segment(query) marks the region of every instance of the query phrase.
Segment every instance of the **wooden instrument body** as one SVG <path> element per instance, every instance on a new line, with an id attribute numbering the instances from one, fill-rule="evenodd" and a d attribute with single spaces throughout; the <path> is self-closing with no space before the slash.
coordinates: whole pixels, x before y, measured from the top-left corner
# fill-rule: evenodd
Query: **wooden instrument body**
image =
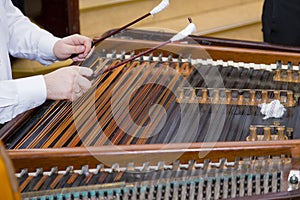
<path id="1" fill-rule="evenodd" d="M 139 135 L 126 135 L 126 131 L 117 129 L 113 117 L 113 112 L 110 108 L 112 101 L 108 96 L 121 94 L 125 91 L 117 90 L 117 94 L 110 90 L 121 88 L 126 89 L 126 82 L 121 78 L 115 82 L 105 82 L 113 76 L 122 78 L 122 73 L 126 74 L 130 64 L 126 69 L 120 68 L 99 78 L 98 87 L 86 98 L 77 104 L 57 102 L 47 102 L 51 105 L 42 107 L 44 111 L 33 110 L 20 116 L 4 126 L 0 131 L 1 138 L 7 146 L 12 145 L 8 151 L 17 172 L 25 168 L 33 172 L 37 167 L 48 171 L 54 166 L 61 170 L 71 165 L 78 169 L 87 164 L 93 169 L 99 162 L 110 168 L 115 163 L 126 168 L 130 162 L 138 166 L 148 163 L 154 165 L 161 161 L 171 165 L 176 159 L 182 164 L 188 164 L 191 160 L 201 164 L 207 160 L 218 163 L 220 159 L 225 158 L 227 162 L 233 162 L 237 159 L 248 157 L 255 159 L 261 157 L 269 158 L 278 157 L 291 159 L 285 163 L 289 169 L 285 171 L 282 178 L 283 191 L 287 191 L 289 170 L 299 168 L 300 148 L 297 125 L 294 126 L 295 139 L 282 141 L 240 141 L 235 139 L 226 141 L 205 141 L 198 140 L 166 142 L 149 143 L 151 134 L 146 132 Z M 181 43 L 171 44 L 152 54 L 156 56 L 168 57 L 171 51 L 172 58 L 178 59 L 182 58 L 186 61 L 171 61 L 171 63 L 181 62 L 185 63 L 188 58 L 207 59 L 262 64 L 269 65 L 279 60 L 283 63 L 300 63 L 300 53 L 275 50 L 255 49 L 221 46 L 199 45 L 193 38 L 189 40 Z M 160 42 L 134 39 L 111 38 L 98 45 L 93 55 L 82 65 L 88 67 L 101 66 L 97 60 L 100 55 L 109 53 L 114 51 L 122 56 L 122 52 L 129 53 L 133 51 L 138 52 L 156 45 Z M 133 91 L 132 95 L 139 94 L 139 100 L 132 100 L 133 104 L 131 108 L 138 107 L 140 108 L 124 118 L 133 117 L 138 123 L 149 117 L 144 109 L 150 107 L 158 101 L 153 100 L 148 104 L 140 103 L 146 101 L 147 92 L 145 88 L 140 94 Z M 153 79 L 156 84 L 160 83 L 159 76 L 166 80 L 168 86 L 176 87 L 174 82 L 180 79 L 162 66 L 163 69 L 156 69 L 151 72 L 149 79 Z M 27 148 L 25 144 L 31 144 L 31 141 L 26 142 L 27 138 L 40 137 L 41 144 Z M 33 128 L 38 133 L 48 138 L 43 142 L 43 137 L 36 135 L 28 137 L 25 133 L 19 134 L 23 131 L 30 132 Z M 137 71 L 143 66 L 138 66 L 124 79 L 129 81 L 134 78 L 135 69 L 142 77 L 143 71 Z M 170 99 L 176 104 L 174 95 L 165 100 L 163 95 L 155 98 L 164 100 L 166 108 L 173 108 L 167 103 Z M 24 143 L 17 148 L 18 144 L 11 145 L 10 142 L 24 134 L 25 138 L 18 139 Z M 61 140 L 64 136 L 59 133 L 64 131 L 73 136 L 64 140 L 73 141 L 68 144 Z M 30 124 L 30 120 L 24 120 L 33 114 L 37 116 L 30 128 L 26 129 L 25 125 Z M 48 123 L 53 125 L 51 134 L 42 131 L 38 132 L 40 124 L 43 130 L 47 130 Z M 285 117 L 286 121 L 296 119 L 291 116 L 297 112 L 289 108 L 289 116 Z M 63 114 L 69 111 L 69 115 L 50 115 L 54 112 L 58 114 L 60 109 L 65 109 Z M 110 127 L 114 130 L 109 134 L 110 128 L 97 129 L 95 124 L 99 123 L 103 127 Z M 112 124 L 106 124 L 101 117 L 107 115 Z M 101 141 L 91 142 L 95 138 L 105 134 Z M 266 122 L 258 119 L 257 123 L 272 124 L 274 120 Z M 172 93 L 159 88 L 150 91 L 159 91 L 163 90 L 165 95 Z M 95 120 L 86 116 L 92 116 L 94 111 L 98 114 Z M 158 77 L 154 80 L 158 70 L 162 70 Z M 84 138 L 90 138 L 88 143 L 82 142 Z M 151 66 L 151 62 L 145 61 L 148 63 L 143 65 L 147 67 Z M 117 134 L 124 135 L 124 139 L 119 139 Z M 178 133 L 185 135 L 194 134 L 189 132 Z M 212 122 L 206 122 L 214 124 L 218 123 L 214 118 Z M 138 113 L 144 113 L 141 120 Z M 11 124 L 16 124 L 18 129 L 14 128 Z M 128 141 L 124 145 L 119 141 Z M 66 123 L 59 124 L 61 120 Z M 96 105 L 94 109 L 90 105 Z M 148 100 L 153 96 L 149 95 Z M 172 67 L 172 63 L 167 66 Z M 56 135 L 60 137 L 56 140 Z M 84 134 L 80 135 L 82 130 Z"/>

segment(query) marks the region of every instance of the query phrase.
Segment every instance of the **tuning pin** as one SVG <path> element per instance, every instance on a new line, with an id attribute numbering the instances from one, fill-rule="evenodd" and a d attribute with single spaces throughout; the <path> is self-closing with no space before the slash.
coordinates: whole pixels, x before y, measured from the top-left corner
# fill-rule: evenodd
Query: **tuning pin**
<path id="1" fill-rule="evenodd" d="M 181 72 L 181 68 L 179 63 L 173 63 L 171 64 L 176 66 L 175 67 L 176 72 L 180 74 Z"/>
<path id="2" fill-rule="evenodd" d="M 165 162 L 163 161 L 159 161 L 158 164 L 157 168 L 158 166 L 158 170 L 162 171 L 163 170 L 165 169 Z"/>
<path id="3" fill-rule="evenodd" d="M 210 159 L 205 159 L 203 165 L 203 173 L 205 174 L 207 171 L 210 165 L 211 161 Z"/>
<path id="4" fill-rule="evenodd" d="M 127 171 L 131 171 L 131 172 L 135 171 L 134 163 L 133 162 L 129 162 L 127 165 L 126 169 Z"/>
<path id="5" fill-rule="evenodd" d="M 250 98 L 249 96 L 250 100 L 250 105 L 255 105 L 256 99 L 256 92 L 254 90 L 250 90 L 249 94 L 250 92 Z"/>
<path id="6" fill-rule="evenodd" d="M 188 170 L 190 171 L 195 170 L 195 162 L 196 164 L 195 160 L 189 160 L 188 165 Z"/>
<path id="7" fill-rule="evenodd" d="M 90 175 L 89 174 L 89 169 L 88 165 L 84 165 L 83 167 L 82 165 L 81 174 L 82 174 L 86 176 Z"/>
<path id="8" fill-rule="evenodd" d="M 282 63 L 279 59 L 276 63 L 277 70 L 278 69 L 282 69 Z"/>
<path id="9" fill-rule="evenodd" d="M 287 128 L 286 130 L 288 139 L 293 139 L 293 128 Z"/>
<path id="10" fill-rule="evenodd" d="M 285 140 L 286 138 L 284 133 L 285 129 L 285 127 L 279 127 L 277 128 L 278 134 L 278 140 Z"/>
<path id="11" fill-rule="evenodd" d="M 27 176 L 28 176 L 28 169 L 26 168 L 27 169 L 22 169 L 19 176 L 21 178 Z"/>
<path id="12" fill-rule="evenodd" d="M 117 54 L 117 50 L 113 50 L 112 53 L 111 58 L 116 58 Z"/>
<path id="13" fill-rule="evenodd" d="M 191 72 L 191 68 L 189 63 L 182 63 L 180 69 L 181 67 L 181 74 L 183 74 L 185 76 L 189 75 Z"/>
<path id="14" fill-rule="evenodd" d="M 56 167 L 52 167 L 50 171 L 49 177 L 50 176 L 51 176 L 58 173 L 58 168 Z"/>
<path id="15" fill-rule="evenodd" d="M 187 58 L 189 63 L 193 62 L 192 61 L 192 56 L 193 55 L 189 54 L 188 58 Z"/>
<path id="16" fill-rule="evenodd" d="M 168 62 L 172 62 L 173 60 L 172 54 L 169 54 L 168 57 Z"/>
<path id="17" fill-rule="evenodd" d="M 226 104 L 230 104 L 232 100 L 232 94 L 230 90 L 226 89 L 225 94 L 226 92 Z"/>
<path id="18" fill-rule="evenodd" d="M 102 52 L 103 57 L 107 57 L 107 53 L 108 54 L 106 49 L 104 48 L 103 47 Z"/>
<path id="19" fill-rule="evenodd" d="M 288 107 L 290 107 L 294 106 L 295 102 L 294 99 L 294 95 L 292 91 L 288 91 L 287 94 L 287 101 Z"/>
<path id="20" fill-rule="evenodd" d="M 182 63 L 182 54 L 179 54 L 178 58 L 178 62 L 181 63 Z"/>
<path id="21" fill-rule="evenodd" d="M 150 53 L 149 56 L 149 60 L 151 63 L 154 59 L 153 58 L 153 53 Z"/>
<path id="22" fill-rule="evenodd" d="M 268 101 L 268 91 L 264 90 L 262 92 L 262 102 L 260 103 L 267 103 Z"/>
<path id="23" fill-rule="evenodd" d="M 181 161 L 177 160 L 173 162 L 172 169 L 174 171 L 178 171 L 180 168 L 180 162 Z"/>
<path id="24" fill-rule="evenodd" d="M 136 54 L 135 51 L 131 51 L 130 53 L 130 57 L 132 57 Z"/>
<path id="25" fill-rule="evenodd" d="M 201 104 L 202 103 L 206 103 L 208 99 L 208 90 L 207 89 L 203 89 L 202 92 Z"/>
<path id="26" fill-rule="evenodd" d="M 293 64 L 289 62 L 288 65 L 287 75 L 287 79 L 289 82 L 293 81 Z"/>
<path id="27" fill-rule="evenodd" d="M 149 171 L 150 167 L 150 163 L 149 162 L 145 162 L 144 164 L 143 162 L 142 171 L 145 172 Z"/>
<path id="28" fill-rule="evenodd" d="M 191 93 L 190 99 L 191 103 L 195 102 L 197 99 L 196 93 L 194 88 L 190 88 L 190 95 Z"/>
<path id="29" fill-rule="evenodd" d="M 113 164 L 111 167 L 111 171 L 114 172 L 119 172 L 120 170 L 119 164 L 117 163 Z"/>
<path id="30" fill-rule="evenodd" d="M 218 103 L 220 100 L 220 91 L 218 89 L 214 89 L 213 92 L 213 103 Z"/>
<path id="31" fill-rule="evenodd" d="M 281 70 L 280 69 L 276 69 L 275 71 L 274 80 L 276 81 L 280 81 L 281 79 Z"/>
<path id="32" fill-rule="evenodd" d="M 248 138 L 249 138 L 249 141 L 257 141 L 258 140 L 257 135 L 257 128 L 256 127 L 251 125 L 249 129 L 250 129 L 250 134 Z"/>
<path id="33" fill-rule="evenodd" d="M 224 169 L 227 159 L 225 158 L 221 158 L 219 161 L 219 169 L 222 171 Z"/>
<path id="34" fill-rule="evenodd" d="M 293 70 L 293 63 L 289 61 L 287 64 L 289 70 Z"/>
<path id="35" fill-rule="evenodd" d="M 140 57 L 136 59 L 140 61 L 138 62 L 143 62 L 144 60 L 144 56 L 140 56 Z"/>
<path id="36" fill-rule="evenodd" d="M 163 54 L 161 53 L 159 53 L 158 57 L 158 61 L 161 62 L 163 61 Z"/>
<path id="37" fill-rule="evenodd" d="M 243 105 L 244 99 L 244 97 L 243 92 L 239 91 L 238 94 L 238 103 L 237 101 L 238 105 Z"/>
<path id="38" fill-rule="evenodd" d="M 274 100 L 279 100 L 280 101 L 281 100 L 280 93 L 279 91 L 275 91 L 273 92 L 274 94 Z"/>
<path id="39" fill-rule="evenodd" d="M 263 140 L 268 141 L 270 141 L 272 139 L 271 136 L 271 128 L 269 127 L 265 127 L 263 128 L 264 130 L 264 136 Z"/>
<path id="40" fill-rule="evenodd" d="M 34 176 L 38 176 L 43 174 L 43 168 L 37 168 Z"/>
<path id="41" fill-rule="evenodd" d="M 121 52 L 121 57 L 119 57 L 123 60 L 127 59 L 126 58 L 126 52 L 124 51 Z"/>

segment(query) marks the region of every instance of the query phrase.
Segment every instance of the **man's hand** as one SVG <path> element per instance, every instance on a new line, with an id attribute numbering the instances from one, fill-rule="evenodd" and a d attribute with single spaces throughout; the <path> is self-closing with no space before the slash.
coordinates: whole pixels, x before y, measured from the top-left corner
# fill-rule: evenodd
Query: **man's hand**
<path id="1" fill-rule="evenodd" d="M 76 100 L 77 99 L 82 95 L 91 87 L 91 82 L 86 78 L 92 76 L 93 72 L 91 69 L 85 67 L 71 66 L 67 67 L 61 68 L 55 71 L 45 75 L 44 76 L 45 81 L 47 90 L 47 99 L 58 100 L 62 99 L 66 99 L 72 101 Z"/>
<path id="2" fill-rule="evenodd" d="M 76 62 L 80 62 L 84 60 L 89 54 L 91 52 L 92 46 L 92 40 L 88 37 L 77 34 L 73 34 L 75 35 L 68 36 L 63 38 L 55 43 L 53 50 L 54 53 L 57 58 L 61 60 L 66 59 L 72 56 L 73 61 Z M 73 58 L 73 55 L 77 55 L 75 56 Z"/>

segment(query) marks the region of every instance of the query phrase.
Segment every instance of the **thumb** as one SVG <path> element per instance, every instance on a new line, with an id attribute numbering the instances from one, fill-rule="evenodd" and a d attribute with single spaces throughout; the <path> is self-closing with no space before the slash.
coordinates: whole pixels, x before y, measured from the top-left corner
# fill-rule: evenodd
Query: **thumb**
<path id="1" fill-rule="evenodd" d="M 93 70 L 89 68 L 85 67 L 80 67 L 79 72 L 79 74 L 83 76 L 88 77 L 92 76 L 93 72 Z"/>

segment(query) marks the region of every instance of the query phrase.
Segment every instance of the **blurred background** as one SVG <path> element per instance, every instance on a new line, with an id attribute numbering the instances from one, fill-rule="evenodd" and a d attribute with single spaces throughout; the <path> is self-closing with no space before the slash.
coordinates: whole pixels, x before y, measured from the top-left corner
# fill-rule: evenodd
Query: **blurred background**
<path id="1" fill-rule="evenodd" d="M 98 36 L 111 29 L 119 27 L 149 12 L 153 8 L 161 2 L 161 0 L 12 0 L 24 13 L 41 26 L 58 36 L 64 36 L 75 32 L 79 32 L 90 37 Z M 169 29 L 175 31 L 179 31 L 187 25 L 187 18 L 191 16 L 198 29 L 196 35 L 202 35 L 225 38 L 258 41 L 262 41 L 261 19 L 263 4 L 263 0 L 170 0 L 170 5 L 166 10 L 135 25 L 134 28 L 151 29 Z"/>
<path id="2" fill-rule="evenodd" d="M 187 26 L 189 16 L 197 26 L 197 31 L 194 35 L 244 40 L 257 41 L 262 42 L 263 38 L 261 18 L 263 7 L 263 0 L 170 0 L 170 6 L 162 12 L 149 17 L 130 28 L 152 30 L 163 32 L 178 32 Z M 162 1 L 160 0 L 12 0 L 15 5 L 27 16 L 35 23 L 59 37 L 63 37 L 75 33 L 79 33 L 92 38 L 99 36 L 112 29 L 120 27 L 148 13 Z M 38 62 L 21 59 L 12 59 L 13 78 L 18 78 L 30 75 L 45 73 L 63 66 L 69 65 L 73 62 L 60 62 L 46 69 Z"/>

